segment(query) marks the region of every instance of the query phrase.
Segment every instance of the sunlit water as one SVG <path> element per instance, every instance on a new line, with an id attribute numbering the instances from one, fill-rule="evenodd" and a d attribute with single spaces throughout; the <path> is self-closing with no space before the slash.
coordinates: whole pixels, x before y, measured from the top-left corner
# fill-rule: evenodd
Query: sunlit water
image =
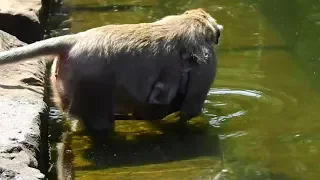
<path id="1" fill-rule="evenodd" d="M 319 34 L 320 6 L 317 1 L 281 0 L 182 0 L 111 0 L 107 1 L 97 0 L 72 0 L 69 4 L 71 8 L 71 29 L 72 33 L 107 24 L 150 22 L 166 15 L 180 13 L 188 9 L 202 7 L 218 20 L 225 28 L 218 49 L 218 75 L 208 95 L 203 116 L 196 118 L 200 123 L 199 127 L 194 124 L 195 129 L 201 129 L 182 141 L 172 133 L 172 124 L 156 125 L 143 122 L 117 122 L 117 131 L 121 134 L 108 147 L 102 148 L 92 147 L 89 139 L 80 135 L 75 135 L 71 144 L 75 156 L 74 163 L 76 179 L 190 179 L 289 180 L 315 180 L 320 178 L 319 158 L 320 136 L 319 108 L 320 102 L 318 79 L 319 57 Z"/>

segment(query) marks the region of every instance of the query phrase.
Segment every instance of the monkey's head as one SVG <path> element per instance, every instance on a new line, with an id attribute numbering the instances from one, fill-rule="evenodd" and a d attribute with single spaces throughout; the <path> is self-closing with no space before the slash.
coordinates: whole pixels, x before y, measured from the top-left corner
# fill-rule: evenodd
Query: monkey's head
<path id="1" fill-rule="evenodd" d="M 217 22 L 211 15 L 206 12 L 201 8 L 197 8 L 199 9 L 194 9 L 188 10 L 183 13 L 185 15 L 198 17 L 199 18 L 207 25 L 206 34 L 209 39 L 208 40 L 216 44 L 218 44 L 221 33 L 223 30 L 223 26 L 217 23 Z"/>

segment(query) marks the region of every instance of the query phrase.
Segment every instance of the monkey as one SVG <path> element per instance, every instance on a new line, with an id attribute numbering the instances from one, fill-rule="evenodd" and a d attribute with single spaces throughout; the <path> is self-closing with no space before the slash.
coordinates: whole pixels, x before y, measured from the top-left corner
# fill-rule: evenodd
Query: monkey
<path id="1" fill-rule="evenodd" d="M 182 88 L 186 85 L 187 81 L 187 75 L 185 75 L 190 69 L 192 65 L 197 63 L 197 61 L 193 58 L 192 58 L 190 54 L 186 54 L 186 52 L 182 52 L 180 56 L 181 60 L 181 62 L 177 62 L 176 66 L 167 67 L 162 69 L 156 81 L 156 83 L 153 87 L 149 95 L 148 99 L 148 103 L 151 104 L 168 105 L 174 98 L 178 92 L 178 91 L 183 94 L 185 94 L 186 90 Z"/>
<path id="2" fill-rule="evenodd" d="M 175 95 L 177 85 L 175 85 L 172 87 L 169 86 L 169 84 L 166 84 L 162 82 L 157 82 L 151 92 L 149 98 L 149 103 L 152 104 L 168 104 L 170 103 L 170 99 L 171 101 Z M 162 98 L 162 100 L 160 99 L 158 98 Z"/>
<path id="3" fill-rule="evenodd" d="M 160 118 L 173 111 L 180 111 L 180 122 L 186 122 L 193 117 L 200 114 L 207 94 L 216 74 L 216 58 L 215 51 L 223 26 L 217 23 L 215 19 L 202 9 L 190 9 L 178 15 L 170 15 L 150 23 L 107 25 L 90 29 L 79 33 L 66 35 L 43 40 L 21 47 L 15 48 L 8 51 L 0 52 L 0 65 L 20 62 L 34 57 L 52 55 L 56 56 L 51 70 L 52 74 L 50 78 L 54 95 L 54 102 L 64 112 L 82 121 L 89 133 L 95 135 L 114 130 L 114 113 L 119 111 L 124 114 L 132 112 L 144 118 Z M 186 70 L 188 75 L 183 78 L 184 65 L 178 64 L 191 59 L 196 62 Z M 177 85 L 181 78 L 186 80 L 184 94 L 179 92 L 179 87 L 184 85 Z M 162 93 L 167 95 L 167 99 L 158 101 L 151 99 Z M 145 108 L 154 110 L 157 106 L 162 106 L 157 113 L 143 112 Z M 170 78 L 160 72 L 165 72 L 168 67 L 174 71 Z"/>
<path id="4" fill-rule="evenodd" d="M 161 119 L 169 114 L 179 111 L 182 109 L 181 107 L 185 108 L 188 113 L 185 114 L 190 116 L 183 116 L 183 113 L 181 116 L 180 122 L 183 123 L 190 118 L 191 118 L 200 114 L 205 100 L 206 96 L 215 76 L 216 72 L 216 65 L 215 54 L 212 49 L 207 49 L 207 53 L 208 57 L 212 57 L 208 64 L 201 64 L 196 67 L 191 68 L 184 69 L 185 71 L 182 75 L 179 84 L 178 90 L 175 95 L 171 101 L 170 105 L 161 105 L 161 102 L 146 105 L 136 109 L 133 115 L 139 119 L 145 119 L 152 120 Z M 176 84 L 170 84 L 167 80 L 167 84 L 166 84 L 162 82 L 166 80 L 161 79 L 156 84 L 152 91 L 151 90 L 150 97 L 152 94 L 155 96 L 159 94 L 167 98 L 164 94 L 169 94 L 168 90 L 175 93 Z M 189 101 L 184 101 L 188 93 L 188 99 L 191 103 L 185 104 Z M 166 89 L 162 87 L 167 85 Z M 149 102 L 151 99 L 149 96 Z M 182 125 L 182 130 L 184 130 L 183 127 Z M 210 64 L 210 66 L 207 65 Z"/>

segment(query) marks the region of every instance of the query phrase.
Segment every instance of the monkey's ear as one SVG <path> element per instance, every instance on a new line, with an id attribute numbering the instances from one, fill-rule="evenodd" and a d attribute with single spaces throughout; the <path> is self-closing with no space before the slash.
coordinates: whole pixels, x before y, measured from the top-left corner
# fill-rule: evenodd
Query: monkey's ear
<path id="1" fill-rule="evenodd" d="M 215 37 L 214 41 L 216 45 L 217 43 L 218 45 L 220 36 L 220 31 L 216 31 L 216 32 L 214 39 Z"/>
<path id="2" fill-rule="evenodd" d="M 216 30 L 215 36 L 214 39 L 215 37 L 214 41 L 216 45 L 217 43 L 218 45 L 220 37 L 221 33 L 223 30 L 223 26 L 218 24 Z"/>

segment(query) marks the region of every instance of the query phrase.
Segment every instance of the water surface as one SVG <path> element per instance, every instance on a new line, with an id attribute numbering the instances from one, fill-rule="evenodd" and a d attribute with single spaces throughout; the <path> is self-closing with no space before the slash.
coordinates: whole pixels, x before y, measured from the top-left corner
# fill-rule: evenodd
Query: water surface
<path id="1" fill-rule="evenodd" d="M 76 179 L 201 179 L 278 180 L 315 180 L 320 178 L 320 171 L 318 163 L 320 143 L 319 138 L 320 126 L 318 112 L 320 107 L 319 84 L 319 35 L 320 6 L 318 1 L 281 0 L 168 0 L 73 0 L 67 3 L 71 8 L 71 32 L 75 33 L 91 28 L 107 24 L 150 22 L 170 14 L 180 13 L 188 9 L 202 7 L 221 23 L 225 28 L 218 49 L 218 72 L 216 80 L 208 95 L 203 115 L 194 119 L 196 123 L 192 125 L 196 131 L 189 138 L 181 140 L 172 131 L 172 123 L 157 125 L 141 122 L 117 122 L 117 131 L 121 134 L 108 147 L 100 148 L 92 147 L 88 138 L 75 135 L 71 144 L 75 155 L 74 163 Z"/>

